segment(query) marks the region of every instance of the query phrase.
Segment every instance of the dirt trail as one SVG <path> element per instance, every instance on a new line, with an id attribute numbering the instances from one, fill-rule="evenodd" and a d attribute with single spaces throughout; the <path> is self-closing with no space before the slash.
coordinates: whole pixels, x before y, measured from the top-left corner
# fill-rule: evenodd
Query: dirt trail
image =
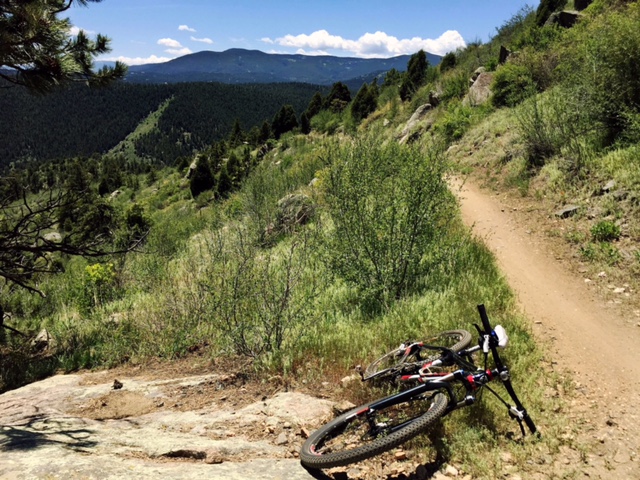
<path id="1" fill-rule="evenodd" d="M 495 255 L 502 272 L 515 292 L 522 311 L 534 322 L 533 330 L 540 339 L 551 344 L 551 349 L 560 368 L 573 374 L 579 392 L 585 394 L 571 406 L 592 417 L 589 427 L 583 431 L 584 440 L 595 445 L 590 454 L 589 463 L 600 467 L 601 478 L 640 478 L 640 466 L 637 454 L 640 448 L 640 420 L 637 410 L 640 399 L 640 328 L 628 320 L 629 315 L 617 304 L 608 302 L 587 286 L 584 279 L 569 272 L 565 265 L 556 259 L 547 238 L 527 224 L 527 217 L 521 210 L 505 204 L 504 199 L 480 189 L 471 182 L 458 181 L 452 182 L 459 198 L 464 221 Z"/>

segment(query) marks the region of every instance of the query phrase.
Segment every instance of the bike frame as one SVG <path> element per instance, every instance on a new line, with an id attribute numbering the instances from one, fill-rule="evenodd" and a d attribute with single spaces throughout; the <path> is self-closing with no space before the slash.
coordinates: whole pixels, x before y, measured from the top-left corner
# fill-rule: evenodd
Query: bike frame
<path id="1" fill-rule="evenodd" d="M 449 399 L 447 408 L 444 415 L 461 408 L 474 404 L 476 400 L 476 394 L 491 381 L 498 380 L 502 383 L 515 405 L 510 405 L 493 390 L 487 387 L 509 410 L 509 415 L 518 421 L 524 436 L 525 432 L 522 422 L 526 424 L 532 435 L 537 432 L 536 426 L 519 400 L 511 383 L 509 370 L 503 362 L 498 352 L 499 340 L 495 330 L 491 328 L 484 305 L 479 305 L 478 308 L 484 329 L 475 325 L 481 337 L 478 345 L 471 347 L 459 353 L 454 352 L 444 347 L 420 345 L 424 348 L 440 350 L 448 357 L 442 364 L 466 366 L 473 369 L 473 371 L 463 368 L 444 374 L 432 374 L 424 372 L 425 366 L 419 374 L 402 376 L 401 381 L 419 380 L 419 385 L 371 404 L 364 411 L 358 412 L 354 415 L 361 415 L 365 413 L 372 413 L 379 409 L 383 409 L 396 404 L 414 400 L 428 391 L 446 390 Z M 485 364 L 489 351 L 493 357 L 495 368 L 483 370 L 464 358 L 481 349 L 485 355 Z M 458 398 L 452 386 L 457 382 L 465 386 L 465 398 Z M 402 428 L 402 424 L 395 427 L 392 431 Z"/>

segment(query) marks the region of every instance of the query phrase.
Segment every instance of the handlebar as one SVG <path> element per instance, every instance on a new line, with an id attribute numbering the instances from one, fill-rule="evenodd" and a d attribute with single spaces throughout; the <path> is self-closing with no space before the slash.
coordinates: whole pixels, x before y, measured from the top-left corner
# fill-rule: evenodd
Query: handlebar
<path id="1" fill-rule="evenodd" d="M 479 304 L 477 307 L 479 313 L 481 318 L 484 330 L 486 334 L 490 334 L 492 330 L 484 304 Z"/>
<path id="2" fill-rule="evenodd" d="M 509 395 L 516 405 L 510 409 L 511 414 L 519 421 L 523 434 L 525 433 L 522 425 L 523 420 L 533 435 L 537 430 L 535 425 L 517 396 L 511 383 L 509 373 L 507 368 L 503 363 L 498 353 L 498 336 L 492 328 L 489 321 L 484 304 L 479 304 L 477 308 L 480 315 L 484 330 L 481 335 L 489 335 L 489 346 L 503 383 Z"/>

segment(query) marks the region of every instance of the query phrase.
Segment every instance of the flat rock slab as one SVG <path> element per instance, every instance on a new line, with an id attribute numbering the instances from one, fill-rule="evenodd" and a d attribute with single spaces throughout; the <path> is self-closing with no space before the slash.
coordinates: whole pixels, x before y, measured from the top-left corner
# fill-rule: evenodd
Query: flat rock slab
<path id="1" fill-rule="evenodd" d="M 283 392 L 237 409 L 214 401 L 195 410 L 179 411 L 160 407 L 169 402 L 172 389 L 214 384 L 218 379 L 217 374 L 165 380 L 146 381 L 134 378 L 120 378 L 124 388 L 114 391 L 104 375 L 84 374 L 56 376 L 0 395 L 0 479 L 156 479 L 306 479 L 313 478 L 293 456 L 303 441 L 301 427 L 313 427 L 332 414 L 332 402 L 295 392 Z"/>

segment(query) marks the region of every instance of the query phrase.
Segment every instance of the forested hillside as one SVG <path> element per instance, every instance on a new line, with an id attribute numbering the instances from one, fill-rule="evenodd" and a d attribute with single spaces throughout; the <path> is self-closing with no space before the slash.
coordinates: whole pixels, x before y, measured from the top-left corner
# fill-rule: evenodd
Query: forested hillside
<path id="1" fill-rule="evenodd" d="M 302 112 L 320 87 L 304 84 L 231 85 L 208 83 L 186 83 L 166 85 L 144 85 L 119 83 L 103 89 L 90 89 L 80 85 L 74 85 L 45 96 L 31 94 L 21 88 L 0 88 L 0 109 L 2 116 L 0 127 L 0 168 L 21 160 L 42 161 L 106 153 L 131 133 L 142 120 L 167 100 L 172 99 L 159 121 L 159 129 L 140 140 L 137 146 L 140 155 L 155 161 L 172 164 L 172 159 L 187 155 L 228 135 L 236 119 L 245 130 L 272 118 L 283 105 L 291 104 L 296 112 Z"/>

